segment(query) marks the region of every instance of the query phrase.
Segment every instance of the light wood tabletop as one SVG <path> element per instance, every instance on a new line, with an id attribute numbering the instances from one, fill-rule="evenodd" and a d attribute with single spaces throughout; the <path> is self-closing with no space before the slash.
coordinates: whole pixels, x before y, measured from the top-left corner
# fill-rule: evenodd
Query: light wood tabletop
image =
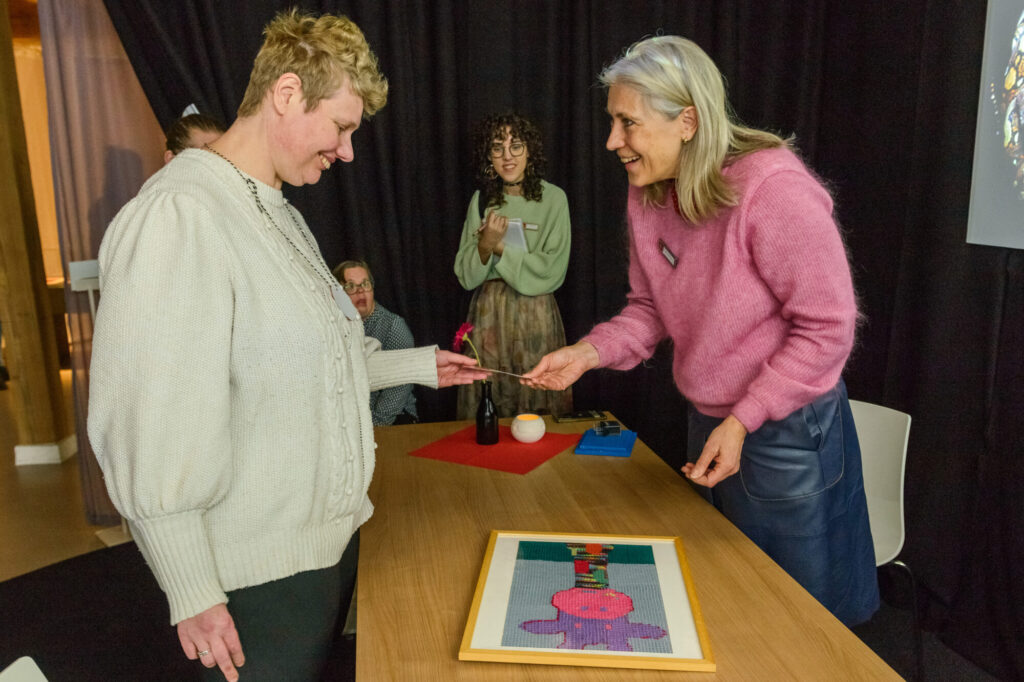
<path id="1" fill-rule="evenodd" d="M 376 428 L 377 464 L 369 494 L 377 510 L 361 531 L 357 599 L 356 679 L 376 682 L 384 680 L 576 680 L 870 680 L 901 679 L 895 672 L 689 486 L 687 482 L 638 439 L 629 458 L 575 455 L 569 448 L 524 476 L 411 456 L 407 453 L 467 426 L 470 422 L 450 422 Z M 567 666 L 458 661 L 458 653 L 491 530 L 668 536 L 681 537 L 717 666 L 717 672 L 677 672 Z M 546 417 L 549 432 L 582 432 L 594 422 L 556 424 Z"/>

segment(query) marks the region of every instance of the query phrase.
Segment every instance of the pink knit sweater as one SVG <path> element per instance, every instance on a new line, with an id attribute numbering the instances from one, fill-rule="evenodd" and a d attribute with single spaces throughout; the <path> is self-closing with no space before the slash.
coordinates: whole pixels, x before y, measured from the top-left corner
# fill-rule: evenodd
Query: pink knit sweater
<path id="1" fill-rule="evenodd" d="M 766 420 L 779 420 L 835 386 L 853 345 L 857 311 L 846 252 L 832 214 L 832 198 L 790 150 L 778 149 L 751 153 L 726 168 L 725 173 L 739 191 L 739 203 L 696 226 L 686 221 L 669 206 L 642 205 L 643 189 L 630 187 L 628 205 L 630 256 L 628 304 L 616 318 L 597 326 L 584 338 L 597 349 L 602 367 L 627 370 L 652 355 L 658 343 L 668 335 L 674 343 L 674 379 L 680 391 L 702 413 L 721 418 L 732 414 L 753 432 Z"/>

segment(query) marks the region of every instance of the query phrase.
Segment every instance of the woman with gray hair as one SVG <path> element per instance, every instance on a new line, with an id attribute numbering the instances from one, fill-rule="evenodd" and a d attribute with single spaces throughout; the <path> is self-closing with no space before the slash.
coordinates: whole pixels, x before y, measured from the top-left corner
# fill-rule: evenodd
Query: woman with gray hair
<path id="1" fill-rule="evenodd" d="M 626 370 L 651 356 L 661 339 L 672 338 L 674 383 L 689 401 L 687 463 L 681 469 L 718 509 L 848 626 L 867 620 L 878 607 L 879 597 L 857 437 L 841 373 L 853 345 L 858 313 L 845 247 L 833 216 L 831 195 L 793 152 L 787 139 L 742 125 L 731 115 L 721 74 L 712 60 L 692 41 L 676 36 L 658 36 L 637 43 L 601 74 L 612 124 L 606 147 L 617 155 L 629 178 L 630 292 L 621 314 L 597 326 L 578 343 L 546 355 L 523 381 L 530 386 L 563 389 L 595 366 Z"/>

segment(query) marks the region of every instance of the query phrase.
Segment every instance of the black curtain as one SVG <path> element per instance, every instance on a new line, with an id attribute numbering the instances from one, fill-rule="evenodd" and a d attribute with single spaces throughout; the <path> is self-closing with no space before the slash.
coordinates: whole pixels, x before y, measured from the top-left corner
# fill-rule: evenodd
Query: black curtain
<path id="1" fill-rule="evenodd" d="M 454 279 L 452 263 L 472 185 L 467 134 L 473 122 L 494 110 L 516 108 L 533 117 L 543 130 L 551 180 L 569 195 L 573 226 L 573 250 L 566 283 L 557 294 L 571 342 L 621 308 L 627 288 L 624 213 L 626 182 L 615 158 L 603 148 L 609 125 L 595 75 L 633 41 L 659 33 L 688 35 L 702 45 L 723 70 L 737 115 L 751 125 L 794 134 L 802 154 L 832 187 L 849 249 L 864 320 L 846 374 L 851 396 L 903 410 L 913 415 L 907 479 L 908 538 L 902 557 L 916 569 L 929 601 L 929 621 L 957 650 L 1003 678 L 1024 677 L 1024 567 L 1019 531 L 1024 525 L 1022 342 L 1024 338 L 1024 265 L 1020 251 L 968 245 L 965 236 L 986 6 L 973 0 L 833 1 L 706 0 L 634 3 L 578 0 L 305 1 L 304 9 L 347 14 L 364 30 L 392 86 L 388 105 L 355 135 L 356 162 L 337 166 L 316 185 L 285 190 L 314 230 L 329 265 L 351 257 L 367 258 L 376 272 L 378 300 L 407 318 L 418 343 L 447 344 L 466 312 L 469 296 Z M 274 13 L 295 3 L 267 0 L 104 0 L 160 122 L 166 126 L 190 103 L 231 123 L 265 25 Z M 671 383 L 668 345 L 632 372 L 592 371 L 575 388 L 576 406 L 610 409 L 672 464 L 680 464 L 685 437 L 684 402 Z M 453 417 L 454 392 L 419 391 L 422 414 L 433 420 Z"/>

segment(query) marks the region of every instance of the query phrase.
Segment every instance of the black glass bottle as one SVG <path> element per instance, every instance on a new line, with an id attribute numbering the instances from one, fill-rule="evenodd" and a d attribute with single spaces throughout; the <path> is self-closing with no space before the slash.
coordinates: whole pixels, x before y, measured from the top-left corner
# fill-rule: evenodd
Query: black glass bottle
<path id="1" fill-rule="evenodd" d="M 484 445 L 496 444 L 499 438 L 498 417 L 495 404 L 492 399 L 491 390 L 491 383 L 484 380 L 481 384 L 482 393 L 476 415 L 476 443 Z"/>

